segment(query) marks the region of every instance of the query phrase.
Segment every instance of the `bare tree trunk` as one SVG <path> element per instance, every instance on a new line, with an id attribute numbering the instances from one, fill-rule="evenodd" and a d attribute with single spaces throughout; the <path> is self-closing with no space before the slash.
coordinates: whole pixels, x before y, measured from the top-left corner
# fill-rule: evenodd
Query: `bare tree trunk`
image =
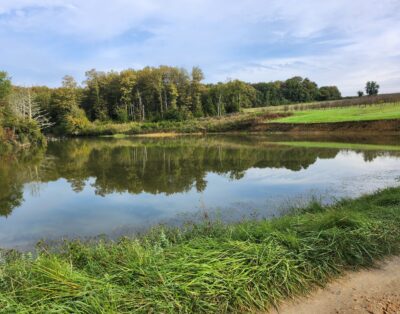
<path id="1" fill-rule="evenodd" d="M 137 90 L 137 94 L 139 102 L 139 109 L 141 110 L 142 120 L 143 122 L 145 119 L 145 110 L 142 100 L 139 90 Z"/>
<path id="2" fill-rule="evenodd" d="M 32 102 L 30 89 L 28 89 L 28 116 L 30 122 L 32 119 Z"/>
<path id="3" fill-rule="evenodd" d="M 161 117 L 163 117 L 163 100 L 162 95 L 162 91 L 160 88 L 159 92 L 159 96 L 160 108 Z"/>
<path id="4" fill-rule="evenodd" d="M 220 117 L 222 113 L 221 112 L 221 100 L 222 96 L 220 93 L 217 107 L 217 116 L 218 116 Z"/>
<path id="5" fill-rule="evenodd" d="M 164 87 L 164 97 L 165 111 L 168 111 L 168 103 L 166 90 Z"/>

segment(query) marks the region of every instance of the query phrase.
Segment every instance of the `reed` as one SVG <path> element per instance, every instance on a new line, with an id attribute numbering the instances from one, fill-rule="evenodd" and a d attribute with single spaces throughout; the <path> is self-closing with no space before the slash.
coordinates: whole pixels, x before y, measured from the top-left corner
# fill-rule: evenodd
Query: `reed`
<path id="1" fill-rule="evenodd" d="M 375 261 L 389 255 L 398 253 L 400 248 L 400 188 L 390 188 L 353 200 L 342 200 L 331 206 L 324 206 L 314 201 L 305 208 L 294 208 L 286 216 L 270 220 L 248 220 L 230 224 L 205 219 L 203 223 L 191 223 L 179 228 L 160 226 L 135 239 L 123 238 L 116 242 L 104 240 L 90 242 L 74 241 L 67 242 L 60 248 L 41 246 L 36 254 L 2 251 L 0 262 L 0 312 L 5 313 L 206 313 L 245 312 L 268 309 L 288 297 L 305 294 L 315 287 L 323 285 L 346 270 L 372 266 Z"/>

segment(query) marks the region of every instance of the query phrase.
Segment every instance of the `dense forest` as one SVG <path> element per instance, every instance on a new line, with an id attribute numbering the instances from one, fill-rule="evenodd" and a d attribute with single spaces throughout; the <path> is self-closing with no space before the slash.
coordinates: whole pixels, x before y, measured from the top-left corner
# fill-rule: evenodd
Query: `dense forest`
<path id="1" fill-rule="evenodd" d="M 231 113 L 238 112 L 243 108 L 269 106 L 319 100 L 332 100 L 342 98 L 337 86 L 326 86 L 320 87 L 314 82 L 306 78 L 295 77 L 282 81 L 252 84 L 237 80 L 231 80 L 223 83 L 209 84 L 203 83 L 204 77 L 202 70 L 194 66 L 190 73 L 185 69 L 165 66 L 147 67 L 140 70 L 129 69 L 119 72 L 114 71 L 106 72 L 91 70 L 86 72 L 86 79 L 81 86 L 70 76 L 65 76 L 59 89 L 42 86 L 24 87 L 13 86 L 6 72 L 0 72 L 0 100 L 1 104 L 0 119 L 1 130 L 0 137 L 15 136 L 15 133 L 24 134 L 23 125 L 37 133 L 35 125 L 43 131 L 58 134 L 76 134 L 93 121 L 109 121 L 120 123 L 135 121 L 150 121 L 154 122 L 166 120 L 179 121 L 200 117 L 220 116 Z"/>

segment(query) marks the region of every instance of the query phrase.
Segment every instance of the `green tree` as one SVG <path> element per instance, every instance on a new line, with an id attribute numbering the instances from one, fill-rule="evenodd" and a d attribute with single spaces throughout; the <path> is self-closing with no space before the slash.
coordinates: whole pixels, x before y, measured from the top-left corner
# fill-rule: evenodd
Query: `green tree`
<path id="1" fill-rule="evenodd" d="M 239 111 L 243 108 L 250 108 L 255 104 L 256 100 L 256 96 L 257 92 L 251 85 L 239 80 L 229 81 L 229 82 L 225 84 L 224 93 L 224 100 L 226 112 L 230 113 Z"/>
<path id="2" fill-rule="evenodd" d="M 85 99 L 83 104 L 84 108 L 88 115 L 91 120 L 107 120 L 108 118 L 106 103 L 105 102 L 102 91 L 102 85 L 104 85 L 105 79 L 105 72 L 99 72 L 94 69 L 90 70 L 85 73 L 86 77 L 85 84 L 86 84 L 85 93 Z"/>
<path id="3" fill-rule="evenodd" d="M 0 72 L 0 102 L 4 102 L 7 96 L 10 94 L 11 90 L 11 79 L 8 75 L 7 72 L 1 71 Z"/>
<path id="4" fill-rule="evenodd" d="M 283 95 L 282 90 L 282 81 L 274 81 L 276 82 L 260 83 L 256 83 L 251 85 L 257 90 L 257 98 L 256 103 L 257 107 L 281 105 L 288 102 Z"/>
<path id="5" fill-rule="evenodd" d="M 285 81 L 282 86 L 282 92 L 285 98 L 292 102 L 305 102 L 312 101 L 316 99 L 318 95 L 318 87 L 316 83 L 311 81 L 307 78 L 304 79 L 300 76 L 296 76 Z"/>
<path id="6" fill-rule="evenodd" d="M 74 79 L 69 76 L 64 76 L 62 83 L 62 87 L 54 89 L 52 95 L 50 105 L 50 113 L 52 121 L 56 124 L 55 131 L 62 134 L 77 134 L 83 128 L 88 125 L 89 121 L 88 121 L 84 111 L 79 106 L 82 97 L 80 92 Z"/>
<path id="7" fill-rule="evenodd" d="M 202 103 L 201 99 L 201 95 L 203 88 L 201 82 L 204 78 L 204 75 L 202 71 L 199 67 L 194 67 L 192 68 L 191 77 L 191 110 L 194 116 L 199 117 L 203 115 Z"/>
<path id="8" fill-rule="evenodd" d="M 367 95 L 371 96 L 373 95 L 377 95 L 379 91 L 380 86 L 374 81 L 368 81 L 365 88 Z"/>
<path id="9" fill-rule="evenodd" d="M 337 100 L 341 98 L 341 94 L 339 90 L 336 86 L 323 86 L 319 88 L 318 100 L 323 100 L 321 101 L 330 100 Z"/>
<path id="10" fill-rule="evenodd" d="M 135 70 L 130 69 L 120 72 L 121 103 L 120 107 L 117 112 L 117 119 L 122 122 L 126 122 L 128 120 L 135 120 L 137 113 L 135 105 L 135 87 L 137 78 Z"/>

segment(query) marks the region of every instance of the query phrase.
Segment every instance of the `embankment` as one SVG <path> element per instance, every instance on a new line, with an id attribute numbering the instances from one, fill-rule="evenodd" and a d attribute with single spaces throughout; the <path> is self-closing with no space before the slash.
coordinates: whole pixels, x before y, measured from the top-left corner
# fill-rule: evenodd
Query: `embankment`
<path id="1" fill-rule="evenodd" d="M 207 220 L 200 224 L 189 224 L 182 228 L 160 227 L 140 238 L 133 239 L 125 238 L 117 242 L 102 240 L 93 243 L 76 241 L 66 242 L 64 247 L 56 249 L 43 245 L 37 256 L 4 250 L 0 255 L 0 312 L 5 313 L 223 313 L 264 311 L 290 297 L 307 294 L 317 286 L 323 286 L 346 271 L 372 266 L 380 259 L 400 252 L 400 188 L 390 188 L 371 195 L 352 200 L 345 200 L 331 206 L 323 206 L 314 202 L 305 208 L 294 210 L 286 216 L 270 220 L 245 221 L 228 225 Z"/>
<path id="2" fill-rule="evenodd" d="M 361 132 L 368 133 L 396 133 L 400 132 L 400 119 L 395 119 L 393 120 L 384 120 L 362 121 L 337 122 L 331 123 L 276 123 L 272 121 L 259 123 L 256 122 L 252 124 L 249 130 L 256 132 L 280 132 L 303 133 L 310 132 L 317 133 L 315 132 L 328 133 L 357 133 Z"/>

